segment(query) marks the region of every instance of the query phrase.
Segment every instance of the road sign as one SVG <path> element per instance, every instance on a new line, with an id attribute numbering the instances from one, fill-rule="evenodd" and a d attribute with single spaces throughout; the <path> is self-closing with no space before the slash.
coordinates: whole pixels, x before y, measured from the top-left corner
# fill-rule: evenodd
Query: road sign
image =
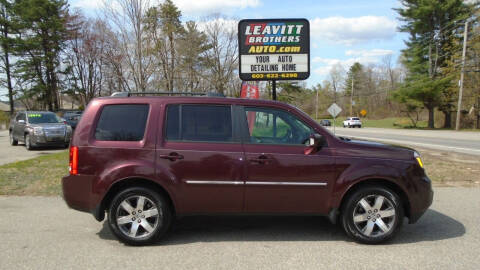
<path id="1" fill-rule="evenodd" d="M 247 81 L 258 80 L 256 81 L 277 80 L 304 80 L 308 78 L 310 74 L 310 34 L 309 21 L 305 19 L 250 19 L 246 20 L 241 20 L 238 25 L 239 59 L 239 73 L 240 79 Z"/>
<path id="2" fill-rule="evenodd" d="M 327 110 L 330 114 L 331 116 L 335 118 L 342 110 L 336 103 L 333 103 Z"/>
<path id="3" fill-rule="evenodd" d="M 368 112 L 364 109 L 363 108 L 360 112 L 360 113 L 362 116 L 363 118 L 367 113 Z"/>

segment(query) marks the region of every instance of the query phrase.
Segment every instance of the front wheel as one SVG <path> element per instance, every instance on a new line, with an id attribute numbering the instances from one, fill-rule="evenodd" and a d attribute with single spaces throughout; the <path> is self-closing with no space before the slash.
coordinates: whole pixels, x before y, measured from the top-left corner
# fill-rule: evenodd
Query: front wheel
<path id="1" fill-rule="evenodd" d="M 170 225 L 172 217 L 169 206 L 164 197 L 156 192 L 146 188 L 140 187 L 135 187 L 126 189 L 115 196 L 111 203 L 108 213 L 108 221 L 110 229 L 119 240 L 130 245 L 143 245 L 152 244 L 163 236 L 167 231 Z"/>
<path id="2" fill-rule="evenodd" d="M 342 215 L 341 219 L 343 227 L 348 236 L 359 242 L 369 244 L 377 244 L 391 239 L 398 231 L 403 223 L 404 211 L 401 200 L 397 194 L 389 189 L 378 186 L 368 186 L 358 190 L 352 195 L 348 199 L 342 211 Z"/>
<path id="3" fill-rule="evenodd" d="M 25 146 L 27 150 L 32 150 L 33 148 L 31 144 L 31 138 L 29 134 L 27 134 L 24 139 L 25 141 Z"/>
<path id="4" fill-rule="evenodd" d="M 14 139 L 13 134 L 13 132 L 10 132 L 9 137 L 10 145 L 14 146 L 18 145 L 18 141 Z"/>

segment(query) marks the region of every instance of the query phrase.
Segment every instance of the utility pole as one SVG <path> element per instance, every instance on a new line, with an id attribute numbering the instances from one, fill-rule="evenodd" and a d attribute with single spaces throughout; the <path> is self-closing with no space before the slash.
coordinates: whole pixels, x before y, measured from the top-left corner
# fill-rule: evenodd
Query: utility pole
<path id="1" fill-rule="evenodd" d="M 319 90 L 318 88 L 320 87 L 317 87 L 316 92 L 316 98 L 315 113 L 315 120 L 318 120 L 318 100 Z"/>
<path id="2" fill-rule="evenodd" d="M 272 100 L 277 100 L 276 84 L 276 82 L 274 79 L 272 82 Z"/>
<path id="3" fill-rule="evenodd" d="M 351 92 L 351 98 L 350 102 L 351 100 L 350 109 L 350 116 L 353 116 L 353 99 L 354 83 L 354 75 L 352 71 L 352 77 Z"/>
<path id="4" fill-rule="evenodd" d="M 480 97 L 477 97 L 476 108 L 476 128 L 479 129 L 480 129 Z"/>
<path id="5" fill-rule="evenodd" d="M 459 130 L 460 129 L 461 109 L 462 102 L 463 88 L 464 72 L 465 66 L 465 62 L 467 43 L 468 23 L 468 19 L 465 23 L 464 36 L 463 48 L 462 57 L 462 64 L 461 69 L 459 95 L 457 109 L 456 122 L 456 126 L 455 130 Z"/>

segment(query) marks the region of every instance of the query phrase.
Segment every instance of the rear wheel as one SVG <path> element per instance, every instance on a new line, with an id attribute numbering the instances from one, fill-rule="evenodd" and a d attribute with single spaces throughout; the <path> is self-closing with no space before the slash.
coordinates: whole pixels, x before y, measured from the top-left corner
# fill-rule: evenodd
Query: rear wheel
<path id="1" fill-rule="evenodd" d="M 156 192 L 143 187 L 127 188 L 115 196 L 111 203 L 108 213 L 108 221 L 110 229 L 120 241 L 130 245 L 143 245 L 152 244 L 163 236 L 167 231 L 170 225 L 172 217 L 169 206 L 164 197 Z"/>
<path id="2" fill-rule="evenodd" d="M 386 188 L 379 186 L 369 186 L 358 190 L 348 198 L 346 203 L 342 211 L 342 224 L 345 231 L 350 237 L 359 242 L 370 244 L 377 244 L 389 240 L 397 233 L 403 222 L 404 212 L 401 200 L 397 194 Z"/>
<path id="3" fill-rule="evenodd" d="M 14 139 L 13 134 L 13 132 L 10 132 L 9 135 L 9 140 L 11 145 L 14 146 L 18 145 L 18 141 Z"/>

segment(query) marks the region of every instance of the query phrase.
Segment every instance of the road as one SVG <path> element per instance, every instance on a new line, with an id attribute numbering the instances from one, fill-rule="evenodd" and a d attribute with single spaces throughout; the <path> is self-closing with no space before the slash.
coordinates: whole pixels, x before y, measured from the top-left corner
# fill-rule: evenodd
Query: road
<path id="1" fill-rule="evenodd" d="M 480 156 L 480 132 L 459 132 L 443 130 L 423 130 L 395 129 L 373 128 L 348 128 L 336 127 L 336 135 L 368 140 L 373 140 L 382 141 L 388 143 L 406 145 L 414 147 L 419 147 L 437 150 L 449 151 L 466 154 Z M 332 131 L 333 131 L 333 128 L 328 128 Z"/>
<path id="2" fill-rule="evenodd" d="M 65 149 L 61 148 L 35 149 L 31 151 L 27 151 L 23 144 L 19 142 L 19 145 L 15 146 L 11 146 L 9 142 L 9 135 L 7 130 L 0 130 L 0 165 L 1 165 L 17 161 L 30 159 L 36 157 L 47 154 L 64 151 Z"/>
<path id="3" fill-rule="evenodd" d="M 371 246 L 358 244 L 349 240 L 338 226 L 332 225 L 323 217 L 189 217 L 176 222 L 175 227 L 166 240 L 153 246 L 141 247 L 128 247 L 115 240 L 105 223 L 99 223 L 89 214 L 68 209 L 60 197 L 0 197 L 0 206 L 3 215 L 0 221 L 0 269 L 174 269 L 462 269 L 478 269 L 480 244 L 480 206 L 478 202 L 480 188 L 435 188 L 435 198 L 431 209 L 414 225 L 405 225 L 391 244 Z"/>

